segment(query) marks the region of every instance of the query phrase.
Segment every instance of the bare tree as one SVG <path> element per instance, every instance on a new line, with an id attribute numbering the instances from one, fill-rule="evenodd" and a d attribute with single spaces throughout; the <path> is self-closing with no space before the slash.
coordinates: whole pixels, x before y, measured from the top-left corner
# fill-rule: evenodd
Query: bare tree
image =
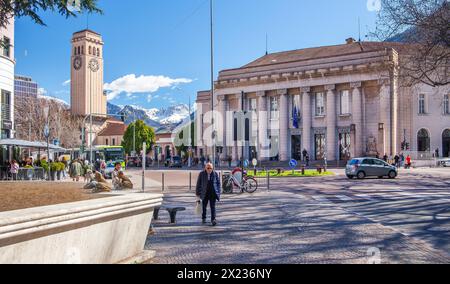
<path id="1" fill-rule="evenodd" d="M 433 87 L 447 86 L 450 82 L 450 5 L 446 0 L 381 0 L 382 5 L 381 10 L 378 16 L 376 32 L 372 33 L 378 40 L 387 41 L 397 41 L 405 43 L 400 62 L 400 77 L 404 85 L 409 86 L 419 83 L 423 83 Z"/>
<path id="2" fill-rule="evenodd" d="M 81 142 L 81 129 L 83 121 L 82 117 L 72 115 L 68 107 L 57 101 L 41 98 L 23 97 L 15 101 L 15 114 L 16 136 L 19 139 L 34 141 L 45 141 L 44 128 L 47 121 L 44 112 L 44 107 L 49 107 L 49 117 L 48 117 L 51 139 L 57 139 L 61 142 L 61 146 L 67 148 L 76 148 L 80 146 Z"/>

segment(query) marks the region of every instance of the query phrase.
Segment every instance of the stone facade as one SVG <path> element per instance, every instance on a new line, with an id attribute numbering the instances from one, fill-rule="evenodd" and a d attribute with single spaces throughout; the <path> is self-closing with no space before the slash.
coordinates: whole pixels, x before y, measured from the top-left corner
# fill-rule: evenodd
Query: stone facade
<path id="1" fill-rule="evenodd" d="M 351 157 L 393 155 L 402 152 L 402 142 L 410 143 L 410 151 L 419 151 L 417 140 L 417 132 L 424 127 L 429 127 L 431 142 L 428 151 L 434 151 L 433 147 L 444 149 L 446 142 L 441 138 L 446 129 L 450 129 L 450 116 L 443 113 L 444 96 L 449 94 L 448 89 L 427 88 L 423 86 L 408 88 L 400 87 L 398 76 L 401 44 L 395 43 L 361 42 L 350 41 L 346 44 L 269 54 L 241 68 L 221 71 L 215 86 L 215 108 L 225 117 L 226 113 L 253 112 L 257 127 L 255 148 L 247 143 L 234 141 L 233 133 L 236 124 L 223 133 L 225 145 L 216 144 L 229 150 L 223 152 L 222 156 L 229 155 L 237 162 L 244 152 L 244 159 L 274 160 L 287 161 L 292 158 L 301 159 L 303 150 L 308 152 L 311 160 L 346 161 Z M 425 94 L 429 97 L 427 113 L 418 115 L 416 103 L 420 94 Z M 263 145 L 270 145 L 272 155 L 266 156 Z M 211 108 L 207 105 L 202 107 L 203 113 Z M 202 97 L 197 103 L 207 100 L 202 93 Z M 209 125 L 203 124 L 201 128 L 206 129 Z M 239 122 L 237 127 L 242 128 L 243 123 Z M 255 103 L 256 98 L 256 109 L 251 109 Z M 233 124 L 233 118 L 229 123 Z"/>

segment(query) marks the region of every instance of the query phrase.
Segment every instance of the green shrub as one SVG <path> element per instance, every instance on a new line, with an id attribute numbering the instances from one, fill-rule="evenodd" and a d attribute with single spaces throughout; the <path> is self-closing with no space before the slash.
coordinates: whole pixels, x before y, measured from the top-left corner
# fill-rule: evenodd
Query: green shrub
<path id="1" fill-rule="evenodd" d="M 45 160 L 41 160 L 41 167 L 47 172 L 49 170 L 49 166 L 47 161 Z"/>

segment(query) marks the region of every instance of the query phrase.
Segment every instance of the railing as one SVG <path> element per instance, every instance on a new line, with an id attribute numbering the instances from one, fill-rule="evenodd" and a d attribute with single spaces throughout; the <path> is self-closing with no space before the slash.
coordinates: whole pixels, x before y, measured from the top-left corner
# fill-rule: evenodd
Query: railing
<path id="1" fill-rule="evenodd" d="M 17 174 L 13 174 L 9 172 L 7 167 L 0 167 L 0 181 L 34 181 L 45 180 L 46 176 L 46 171 L 42 168 L 21 168 L 19 169 Z"/>

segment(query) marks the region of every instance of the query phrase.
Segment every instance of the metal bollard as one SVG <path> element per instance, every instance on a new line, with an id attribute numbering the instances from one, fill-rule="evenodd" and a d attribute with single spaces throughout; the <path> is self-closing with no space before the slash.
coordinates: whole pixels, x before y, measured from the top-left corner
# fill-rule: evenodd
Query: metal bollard
<path id="1" fill-rule="evenodd" d="M 269 193 L 270 189 L 270 170 L 268 170 L 267 173 L 267 190 Z"/>
<path id="2" fill-rule="evenodd" d="M 192 191 L 192 172 L 189 172 L 189 191 Z"/>

